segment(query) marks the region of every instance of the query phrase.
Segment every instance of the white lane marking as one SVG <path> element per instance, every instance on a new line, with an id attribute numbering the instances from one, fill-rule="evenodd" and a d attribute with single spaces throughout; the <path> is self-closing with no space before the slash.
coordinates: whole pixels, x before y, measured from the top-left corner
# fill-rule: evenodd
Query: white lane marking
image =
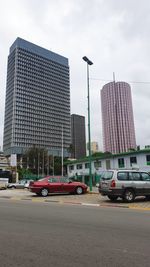
<path id="1" fill-rule="evenodd" d="M 99 207 L 101 205 L 99 204 L 87 203 L 83 203 L 80 205 L 87 206 L 92 206 Z"/>

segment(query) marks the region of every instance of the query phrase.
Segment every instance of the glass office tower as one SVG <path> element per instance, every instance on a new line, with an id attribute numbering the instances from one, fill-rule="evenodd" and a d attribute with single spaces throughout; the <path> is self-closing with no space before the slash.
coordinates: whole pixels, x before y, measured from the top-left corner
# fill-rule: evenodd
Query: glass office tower
<path id="1" fill-rule="evenodd" d="M 57 155 L 61 155 L 62 145 L 62 128 L 63 130 L 63 141 L 64 155 L 67 155 L 67 150 L 71 142 L 70 102 L 69 66 L 67 58 L 31 43 L 20 38 L 17 38 L 10 48 L 8 59 L 6 93 L 5 112 L 3 149 L 6 156 L 13 153 L 18 154 L 22 154 L 27 149 L 34 145 L 40 148 L 46 148 L 49 152 L 49 154 Z"/>

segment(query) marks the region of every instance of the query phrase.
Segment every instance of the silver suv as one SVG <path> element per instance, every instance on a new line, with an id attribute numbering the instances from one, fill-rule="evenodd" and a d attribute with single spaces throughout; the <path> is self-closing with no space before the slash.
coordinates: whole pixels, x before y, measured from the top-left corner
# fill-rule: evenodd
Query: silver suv
<path id="1" fill-rule="evenodd" d="M 136 196 L 146 196 L 146 198 L 150 199 L 150 174 L 146 172 L 142 171 L 128 170 L 110 170 L 108 171 L 104 171 L 102 174 L 101 179 L 99 185 L 99 191 L 102 195 L 106 195 L 111 201 L 115 201 L 119 197 L 123 199 L 124 201 L 129 202 L 133 202 Z"/>

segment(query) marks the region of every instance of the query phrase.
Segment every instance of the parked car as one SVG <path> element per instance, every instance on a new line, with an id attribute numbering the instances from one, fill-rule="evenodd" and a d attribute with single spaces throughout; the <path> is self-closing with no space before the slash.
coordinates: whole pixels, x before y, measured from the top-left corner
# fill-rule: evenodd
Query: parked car
<path id="1" fill-rule="evenodd" d="M 87 188 L 88 188 L 86 184 L 80 182 L 76 182 L 72 181 L 67 177 L 53 176 L 48 176 L 38 181 L 32 182 L 30 182 L 29 189 L 30 191 L 42 196 L 45 197 L 50 193 L 75 193 L 79 195 L 87 192 Z"/>
<path id="2" fill-rule="evenodd" d="M 9 183 L 7 186 L 7 188 L 16 189 L 24 189 L 25 187 L 26 180 L 20 180 L 19 182 L 15 183 Z"/>
<path id="3" fill-rule="evenodd" d="M 30 182 L 33 182 L 33 180 L 26 180 L 25 185 L 24 183 L 24 188 L 29 189 Z"/>
<path id="4" fill-rule="evenodd" d="M 105 195 L 112 201 L 117 200 L 118 197 L 122 198 L 124 201 L 129 202 L 133 202 L 136 196 L 146 196 L 149 200 L 150 198 L 150 175 L 148 172 L 131 170 L 110 170 L 108 171 L 104 171 L 101 177 L 101 180 L 99 184 L 99 193 L 100 193 L 105 196 Z"/>

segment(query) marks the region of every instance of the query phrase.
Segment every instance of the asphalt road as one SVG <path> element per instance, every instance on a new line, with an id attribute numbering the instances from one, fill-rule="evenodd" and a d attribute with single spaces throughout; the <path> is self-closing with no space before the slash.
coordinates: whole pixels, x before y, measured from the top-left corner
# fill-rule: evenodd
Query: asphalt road
<path id="1" fill-rule="evenodd" d="M 62 266 L 69 267 L 74 267 L 87 266 L 91 267 L 100 266 L 122 267 L 127 266 L 146 267 L 150 267 L 150 212 L 142 211 L 136 211 L 128 209 L 114 208 L 102 208 L 44 203 L 20 202 L 11 202 L 7 200 L 0 200 L 0 266 L 3 267 L 36 267 Z"/>

